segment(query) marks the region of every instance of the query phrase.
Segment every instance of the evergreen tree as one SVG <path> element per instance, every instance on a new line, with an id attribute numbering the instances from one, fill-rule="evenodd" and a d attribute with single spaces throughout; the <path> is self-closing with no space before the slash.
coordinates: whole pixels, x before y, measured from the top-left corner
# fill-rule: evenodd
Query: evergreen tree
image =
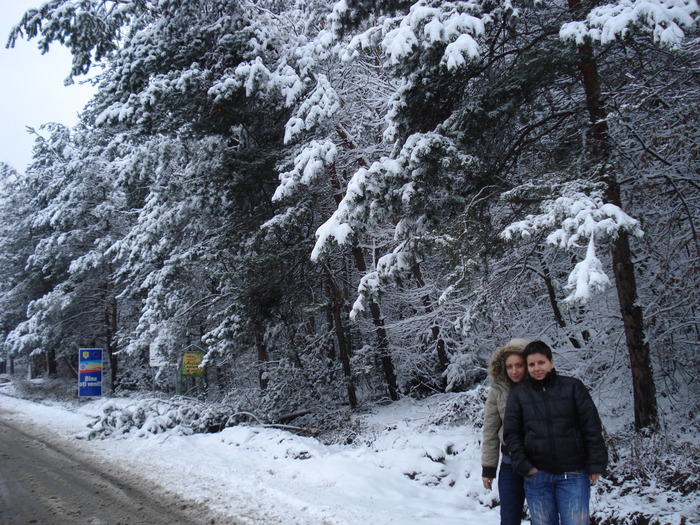
<path id="1" fill-rule="evenodd" d="M 366 11 L 375 14 L 374 24 L 349 40 L 346 56 L 353 56 L 368 45 L 382 45 L 385 65 L 401 82 L 392 111 L 387 135 L 397 141 L 396 155 L 376 163 L 365 173 L 357 171 L 355 193 L 338 207 L 335 231 L 341 233 L 355 214 L 392 210 L 392 195 L 402 195 L 402 202 L 421 202 L 420 209 L 430 209 L 430 202 L 445 214 L 434 228 L 415 219 L 405 207 L 389 215 L 396 225 L 397 252 L 378 265 L 379 275 L 387 278 L 408 268 L 406 262 L 420 255 L 418 238 L 436 238 L 469 216 L 438 201 L 443 192 L 452 198 L 461 196 L 469 213 L 483 219 L 469 223 L 481 230 L 490 223 L 492 235 L 498 232 L 494 214 L 506 211 L 497 199 L 502 196 L 514 204 L 544 206 L 544 214 L 504 230 L 510 239 L 516 230 L 530 238 L 553 228 L 549 242 L 583 256 L 570 275 L 571 301 L 588 300 L 592 289 L 602 290 L 608 282 L 595 248 L 605 243 L 612 247 L 612 262 L 630 355 L 635 397 L 635 418 L 638 429 L 656 423 L 656 402 L 640 306 L 636 303 L 637 289 L 628 236 L 641 234 L 638 224 L 622 211 L 621 180 L 627 180 L 612 149 L 615 141 L 607 125 L 607 107 L 602 99 L 601 68 L 617 73 L 616 59 L 622 50 L 621 31 L 643 43 L 647 33 L 660 45 L 678 45 L 683 27 L 694 27 L 698 8 L 688 5 L 663 11 L 663 2 L 651 3 L 636 11 L 623 3 L 582 11 L 577 3 L 418 2 L 407 8 L 397 3 L 389 9 L 368 9 L 366 3 L 336 4 L 336 24 L 350 20 L 353 28 Z M 418 144 L 427 159 L 440 159 L 447 169 L 440 167 L 428 191 L 407 184 L 411 166 L 404 158 L 415 159 Z M 470 177 L 458 182 L 450 176 L 450 162 L 457 161 L 455 173 L 468 173 Z M 563 320 L 550 292 L 554 314 L 560 327 Z M 493 242 L 485 242 L 480 259 L 495 247 Z M 423 171 L 431 166 L 424 157 L 418 165 Z M 592 44 L 601 43 L 600 56 Z"/>

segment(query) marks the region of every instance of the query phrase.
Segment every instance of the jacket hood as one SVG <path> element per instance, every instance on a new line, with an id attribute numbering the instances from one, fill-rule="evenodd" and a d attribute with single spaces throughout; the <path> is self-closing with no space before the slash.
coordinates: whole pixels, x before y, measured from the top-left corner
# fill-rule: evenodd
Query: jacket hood
<path id="1" fill-rule="evenodd" d="M 512 384 L 506 373 L 505 362 L 508 357 L 513 354 L 522 354 L 525 347 L 530 341 L 519 338 L 513 338 L 506 345 L 497 349 L 492 358 L 489 364 L 488 371 L 493 380 L 507 384 Z"/>

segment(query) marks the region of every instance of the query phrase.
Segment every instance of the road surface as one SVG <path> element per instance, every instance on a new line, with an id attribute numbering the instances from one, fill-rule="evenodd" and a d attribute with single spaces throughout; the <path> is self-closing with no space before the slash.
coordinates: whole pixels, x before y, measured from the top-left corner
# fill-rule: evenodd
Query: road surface
<path id="1" fill-rule="evenodd" d="M 69 441 L 61 440 L 34 432 L 32 428 L 11 420 L 0 408 L 0 525 L 73 525 L 77 524 L 96 525 L 236 525 L 236 519 L 217 515 L 208 509 L 178 498 L 174 494 L 112 464 L 93 461 L 82 448 L 73 447 Z"/>

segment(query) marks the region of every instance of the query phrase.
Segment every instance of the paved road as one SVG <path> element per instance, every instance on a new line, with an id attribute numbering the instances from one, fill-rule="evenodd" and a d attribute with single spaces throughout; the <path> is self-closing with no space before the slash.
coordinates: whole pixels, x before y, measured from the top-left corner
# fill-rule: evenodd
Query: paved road
<path id="1" fill-rule="evenodd" d="M 77 524 L 98 525 L 200 525 L 208 524 L 235 525 L 236 520 L 215 515 L 207 509 L 182 501 L 115 465 L 93 462 L 85 453 L 72 449 L 70 442 L 32 436 L 32 429 L 9 420 L 0 408 L 0 525 L 73 525 Z"/>

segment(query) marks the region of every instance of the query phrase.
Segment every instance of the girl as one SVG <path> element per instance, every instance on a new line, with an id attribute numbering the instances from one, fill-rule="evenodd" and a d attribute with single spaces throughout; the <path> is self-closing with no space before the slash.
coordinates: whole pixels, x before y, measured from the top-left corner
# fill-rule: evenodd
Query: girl
<path id="1" fill-rule="evenodd" d="M 498 484 L 500 503 L 501 525 L 521 525 L 525 498 L 522 476 L 514 472 L 503 438 L 503 422 L 507 398 L 512 386 L 522 381 L 526 375 L 526 362 L 521 353 L 529 341 L 522 339 L 511 339 L 508 344 L 496 350 L 489 364 L 489 373 L 494 381 L 488 395 L 485 407 L 482 443 L 482 478 L 484 487 L 490 490 L 499 465 L 499 452 L 502 453 L 500 470 L 498 474 Z"/>

